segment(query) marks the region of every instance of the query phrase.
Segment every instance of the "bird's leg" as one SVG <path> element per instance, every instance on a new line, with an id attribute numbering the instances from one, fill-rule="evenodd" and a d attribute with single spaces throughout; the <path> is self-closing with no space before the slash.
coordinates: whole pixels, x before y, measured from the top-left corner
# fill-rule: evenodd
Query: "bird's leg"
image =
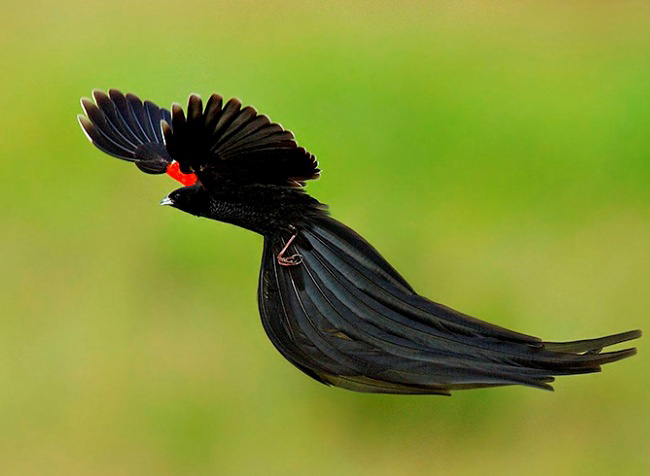
<path id="1" fill-rule="evenodd" d="M 284 255 L 287 251 L 289 247 L 298 235 L 298 231 L 292 227 L 294 234 L 290 238 L 282 249 L 277 256 L 277 261 L 279 265 L 284 266 L 295 266 L 301 264 L 303 259 L 301 255 L 296 253 L 290 256 L 286 256 Z"/>

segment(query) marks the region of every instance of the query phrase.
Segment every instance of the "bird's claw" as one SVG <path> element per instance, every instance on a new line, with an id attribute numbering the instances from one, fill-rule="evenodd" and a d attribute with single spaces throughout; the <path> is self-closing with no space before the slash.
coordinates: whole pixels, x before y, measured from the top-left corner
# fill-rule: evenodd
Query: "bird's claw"
<path id="1" fill-rule="evenodd" d="M 277 257 L 277 262 L 282 266 L 295 266 L 301 264 L 303 260 L 302 256 L 300 254 L 296 254 L 289 256 L 284 256 L 279 254 Z"/>
<path id="2" fill-rule="evenodd" d="M 302 263 L 303 259 L 301 255 L 296 253 L 290 256 L 286 256 L 284 255 L 288 249 L 297 236 L 297 230 L 294 233 L 284 246 L 277 256 L 277 261 L 279 265 L 284 266 L 294 266 L 298 265 Z"/>

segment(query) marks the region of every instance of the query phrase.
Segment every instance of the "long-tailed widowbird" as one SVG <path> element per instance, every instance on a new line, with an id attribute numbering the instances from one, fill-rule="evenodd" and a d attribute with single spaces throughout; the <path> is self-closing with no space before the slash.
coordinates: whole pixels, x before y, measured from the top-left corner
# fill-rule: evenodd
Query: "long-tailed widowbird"
<path id="1" fill-rule="evenodd" d="M 419 295 L 371 245 L 350 228 L 330 217 L 326 206 L 304 192 L 305 181 L 317 178 L 320 172 L 315 157 L 297 144 L 292 133 L 234 98 L 225 103 L 220 95 L 211 95 L 204 108 L 200 96 L 190 95 L 186 116 L 179 104 L 172 104 L 171 112 L 131 95 L 112 89 L 107 94 L 95 90 L 93 100 L 81 99 L 85 115 L 79 115 L 79 122 L 92 143 L 107 154 L 133 163 L 148 174 L 168 174 L 185 185 L 165 197 L 161 203 L 198 216 L 234 224 L 264 235 L 264 247 L 258 293 L 259 308 L 266 333 L 283 356 L 306 374 L 323 383 L 363 392 L 410 394 L 450 394 L 452 390 L 518 384 L 550 390 L 555 376 L 597 372 L 602 365 L 635 355 L 635 348 L 604 352 L 603 348 L 642 336 L 639 329 L 599 338 L 567 342 L 548 342 L 475 319 Z"/>

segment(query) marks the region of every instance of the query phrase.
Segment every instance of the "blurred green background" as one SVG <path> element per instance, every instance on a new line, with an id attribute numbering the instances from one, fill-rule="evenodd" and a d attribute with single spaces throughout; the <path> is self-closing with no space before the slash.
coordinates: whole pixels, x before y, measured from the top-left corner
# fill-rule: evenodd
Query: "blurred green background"
<path id="1" fill-rule="evenodd" d="M 572 340 L 650 326 L 650 5 L 646 2 L 333 2 L 100 1 L 4 0 L 0 5 L 0 260 L 0 475 L 400 475 L 404 474 L 561 475 L 650 474 L 650 366 L 641 339 L 639 356 L 607 367 L 603 374 L 558 379 L 555 394 L 516 387 L 456 393 L 452 398 L 363 395 L 319 385 L 298 372 L 272 348 L 258 319 L 256 289 L 262 239 L 248 232 L 159 207 L 157 202 L 176 186 L 169 178 L 142 175 L 131 165 L 103 155 L 86 141 L 76 121 L 80 98 L 95 88 L 119 88 L 166 106 L 192 93 L 234 95 L 288 127 L 321 162 L 323 178 L 308 187 L 337 217 L 367 237 L 422 294 L 472 315 L 550 340 Z"/>

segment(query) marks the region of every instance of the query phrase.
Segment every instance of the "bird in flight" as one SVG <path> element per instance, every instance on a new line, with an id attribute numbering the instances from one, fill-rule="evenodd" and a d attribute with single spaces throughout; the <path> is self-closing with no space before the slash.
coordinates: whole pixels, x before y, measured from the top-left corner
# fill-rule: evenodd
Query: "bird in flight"
<path id="1" fill-rule="evenodd" d="M 87 137 L 97 148 L 114 157 L 134 163 L 136 167 L 147 174 L 167 174 L 184 185 L 164 198 L 161 203 L 198 216 L 236 225 L 263 235 L 264 245 L 258 292 L 258 303 L 264 329 L 277 350 L 296 367 L 319 382 L 356 391 L 399 394 L 449 394 L 454 390 L 519 384 L 549 390 L 555 376 L 598 372 L 602 365 L 635 355 L 635 348 L 602 352 L 605 347 L 641 337 L 641 331 L 635 330 L 599 338 L 565 342 L 549 342 L 476 319 L 418 295 L 402 276 L 363 238 L 347 226 L 330 217 L 326 206 L 305 192 L 305 182 L 319 177 L 320 171 L 315 157 L 297 144 L 292 133 L 237 99 L 225 100 L 215 93 L 204 104 L 199 95 L 190 95 L 186 113 L 176 102 L 169 110 L 111 88 L 108 93 L 93 91 L 93 100 L 84 98 L 81 102 L 85 114 L 77 117 Z"/>

